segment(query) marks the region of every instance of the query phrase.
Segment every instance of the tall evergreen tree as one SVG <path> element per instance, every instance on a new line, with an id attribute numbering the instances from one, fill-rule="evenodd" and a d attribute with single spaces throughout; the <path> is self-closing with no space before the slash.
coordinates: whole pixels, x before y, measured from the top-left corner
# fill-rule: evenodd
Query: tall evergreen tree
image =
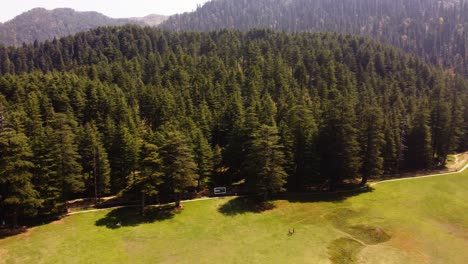
<path id="1" fill-rule="evenodd" d="M 54 128 L 53 137 L 53 149 L 55 161 L 56 176 L 59 180 L 62 194 L 61 195 L 61 200 L 64 201 L 73 197 L 83 191 L 85 186 L 82 172 L 82 168 L 79 162 L 80 157 L 78 153 L 78 147 L 74 131 L 76 130 L 76 122 L 69 116 L 60 113 L 56 113 L 54 119 L 52 122 L 52 127 Z"/>
<path id="2" fill-rule="evenodd" d="M 144 211 L 146 204 L 146 196 L 154 196 L 158 194 L 160 185 L 163 183 L 163 167 L 162 160 L 159 155 L 157 146 L 153 144 L 144 142 L 141 146 L 140 159 L 139 165 L 140 170 L 134 174 L 128 175 L 127 185 L 127 189 L 133 191 L 137 191 L 141 196 L 142 215 L 144 215 Z"/>
<path id="3" fill-rule="evenodd" d="M 383 172 L 384 159 L 382 155 L 382 150 L 385 143 L 385 136 L 383 131 L 384 125 L 383 114 L 380 108 L 375 106 L 367 106 L 361 114 L 362 124 L 362 134 L 361 136 L 362 142 L 361 146 L 363 155 L 362 156 L 362 178 L 361 185 L 365 185 L 370 177 L 375 176 L 380 176 Z"/>
<path id="4" fill-rule="evenodd" d="M 0 101 L 0 104 L 0 198 L 0 214 L 2 219 L 8 219 L 13 227 L 18 227 L 18 218 L 22 215 L 34 215 L 42 202 L 38 199 L 38 194 L 32 183 L 32 170 L 34 165 L 31 161 L 32 153 L 29 140 L 23 133 L 11 129 L 8 125 L 6 114 Z"/>
<path id="5" fill-rule="evenodd" d="M 213 170 L 213 153 L 209 144 L 207 140 L 203 135 L 200 130 L 195 134 L 194 145 L 194 159 L 197 165 L 197 170 L 196 174 L 198 175 L 197 184 L 197 190 L 201 190 L 201 189 L 205 188 L 208 182 L 211 178 Z"/>
<path id="6" fill-rule="evenodd" d="M 357 130 L 355 127 L 356 118 L 355 113 L 349 98 L 344 97 L 336 90 L 330 90 L 329 95 L 330 99 L 324 107 L 322 121 L 319 146 L 321 154 L 321 171 L 330 181 L 331 191 L 335 188 L 338 183 L 344 179 L 352 179 L 358 176 L 361 165 L 361 160 L 359 157 L 360 148 L 357 139 Z"/>
<path id="7" fill-rule="evenodd" d="M 172 194 L 173 192 L 175 200 L 176 207 L 180 207 L 181 194 L 189 187 L 193 187 L 195 182 L 198 177 L 196 173 L 197 169 L 197 165 L 194 160 L 193 154 L 185 137 L 177 130 L 164 131 L 160 154 L 163 162 L 164 174 L 164 181 Z"/>
<path id="8" fill-rule="evenodd" d="M 430 169 L 432 166 L 433 155 L 431 143 L 431 136 L 429 122 L 430 124 L 430 114 L 429 110 L 427 106 L 422 103 L 417 109 L 412 121 L 412 127 L 410 133 L 408 137 L 408 147 L 406 155 L 407 156 L 406 160 L 408 168 L 419 169 Z"/>
<path id="9" fill-rule="evenodd" d="M 126 127 L 120 126 L 116 130 L 111 140 L 111 148 L 109 152 L 109 157 L 112 174 L 112 192 L 117 193 L 124 189 L 126 184 L 126 180 L 129 175 L 133 173 L 137 170 L 138 157 L 139 151 L 139 142 L 137 138 L 129 132 L 129 131 Z"/>
<path id="10" fill-rule="evenodd" d="M 110 189 L 110 168 L 107 153 L 101 141 L 101 136 L 97 130 L 96 125 L 88 123 L 82 128 L 78 136 L 78 148 L 80 156 L 80 163 L 83 169 L 83 173 L 85 176 L 85 192 L 89 195 L 93 195 L 97 201 L 102 195 L 109 193 Z"/>
<path id="11" fill-rule="evenodd" d="M 284 145 L 292 155 L 289 171 L 288 185 L 291 190 L 298 190 L 302 188 L 307 184 L 312 182 L 317 175 L 319 160 L 316 148 L 318 132 L 317 126 L 314 119 L 312 111 L 302 104 L 291 109 L 287 116 L 286 125 L 289 135 L 291 139 L 289 143 Z M 284 139 L 289 136 L 284 135 Z"/>
<path id="12" fill-rule="evenodd" d="M 285 159 L 283 151 L 283 147 L 280 143 L 278 128 L 265 125 L 262 125 L 259 130 L 253 133 L 249 148 L 246 154 L 246 158 L 243 165 L 247 183 L 253 192 L 264 197 L 264 201 L 268 199 L 270 194 L 280 192 L 286 190 L 283 188 L 286 183 L 287 174 L 284 168 L 285 163 Z"/>

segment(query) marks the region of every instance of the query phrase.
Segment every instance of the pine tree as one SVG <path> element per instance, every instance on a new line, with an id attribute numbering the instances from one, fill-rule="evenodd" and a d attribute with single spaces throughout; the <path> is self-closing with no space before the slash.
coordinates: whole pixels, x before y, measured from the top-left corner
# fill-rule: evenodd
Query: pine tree
<path id="1" fill-rule="evenodd" d="M 302 104 L 298 106 L 294 107 L 288 113 L 285 127 L 288 131 L 289 136 L 284 136 L 283 141 L 288 137 L 290 138 L 289 143 L 285 144 L 291 154 L 291 162 L 289 170 L 289 174 L 288 185 L 291 190 L 298 190 L 314 180 L 318 170 L 318 155 L 316 149 L 318 130 L 313 115 L 312 111 Z"/>
<path id="2" fill-rule="evenodd" d="M 78 146 L 76 140 L 76 135 L 73 133 L 76 128 L 76 124 L 71 117 L 63 114 L 56 113 L 53 121 L 51 122 L 54 129 L 53 136 L 53 141 L 52 151 L 54 152 L 56 176 L 59 180 L 62 193 L 61 196 L 61 200 L 64 201 L 83 191 L 85 186 L 82 172 L 82 168 L 79 162 L 80 157 L 78 153 Z"/>
<path id="3" fill-rule="evenodd" d="M 97 201 L 103 194 L 109 193 L 110 189 L 110 168 L 107 153 L 102 143 L 101 136 L 97 130 L 96 125 L 88 123 L 83 127 L 78 135 L 78 148 L 80 156 L 79 162 L 83 168 L 83 174 L 86 175 L 85 180 L 85 192 L 89 195 L 93 195 Z"/>
<path id="4" fill-rule="evenodd" d="M 201 189 L 205 188 L 208 182 L 211 178 L 213 170 L 213 153 L 209 144 L 207 140 L 199 130 L 195 135 L 194 144 L 194 159 L 197 165 L 197 172 L 198 177 L 197 182 L 197 190 L 201 190 Z"/>
<path id="5" fill-rule="evenodd" d="M 321 171 L 330 181 L 330 186 L 332 191 L 343 179 L 352 179 L 358 176 L 361 165 L 361 161 L 359 157 L 360 148 L 357 139 L 357 131 L 354 126 L 356 121 L 355 112 L 350 101 L 350 98 L 346 98 L 340 94 L 336 89 L 329 92 L 330 99 L 324 107 L 320 135 L 319 147 L 321 155 Z"/>
<path id="6" fill-rule="evenodd" d="M 55 153 L 57 153 L 56 144 L 54 137 L 54 132 L 52 128 L 48 126 L 35 130 L 35 135 L 32 140 L 32 149 L 34 154 L 32 160 L 34 165 L 33 174 L 33 182 L 39 194 L 39 196 L 43 202 L 39 212 L 40 215 L 55 215 L 63 212 L 65 204 L 62 195 L 63 191 L 61 182 L 57 175 L 57 159 Z"/>
<path id="7" fill-rule="evenodd" d="M 0 103 L 0 196 L 0 214 L 3 219 L 10 218 L 13 227 L 18 227 L 18 218 L 22 215 L 34 215 L 42 202 L 38 199 L 38 194 L 32 183 L 32 170 L 34 165 L 31 161 L 32 153 L 30 146 L 29 140 L 23 133 L 15 131 L 8 126 L 8 121 L 2 104 Z"/>
<path id="8" fill-rule="evenodd" d="M 110 165 L 112 173 L 112 178 L 111 180 L 112 184 L 111 189 L 113 193 L 117 193 L 124 189 L 126 184 L 126 180 L 129 175 L 135 172 L 137 168 L 139 147 L 139 142 L 137 138 L 129 132 L 129 130 L 125 127 L 121 126 L 116 129 L 111 140 L 111 147 L 109 153 L 109 157 Z"/>
<path id="9" fill-rule="evenodd" d="M 243 166 L 247 184 L 254 193 L 263 196 L 264 200 L 268 199 L 270 194 L 284 191 L 284 186 L 286 183 L 287 174 L 284 169 L 285 161 L 283 150 L 284 147 L 280 144 L 280 136 L 279 138 L 278 128 L 265 125 L 262 125 L 259 130 L 253 133 L 249 148 Z"/>
<path id="10" fill-rule="evenodd" d="M 213 159 L 212 157 L 213 163 L 213 170 L 211 174 L 211 180 L 210 182 L 211 186 L 215 185 L 219 185 L 223 186 L 227 185 L 226 179 L 222 176 L 225 176 L 225 169 L 223 159 L 223 152 L 222 148 L 218 145 L 215 145 L 215 146 L 213 150 Z"/>
<path id="11" fill-rule="evenodd" d="M 144 211 L 146 204 L 146 196 L 156 196 L 159 192 L 159 188 L 163 181 L 163 167 L 162 160 L 159 155 L 157 146 L 153 144 L 144 142 L 141 146 L 140 158 L 139 167 L 140 170 L 134 174 L 128 175 L 127 186 L 127 191 L 131 190 L 136 191 L 141 195 L 142 215 L 144 215 Z"/>
<path id="12" fill-rule="evenodd" d="M 166 131 L 163 135 L 163 141 L 160 152 L 163 163 L 164 173 L 164 181 L 172 194 L 173 192 L 175 199 L 176 207 L 180 207 L 181 194 L 189 187 L 193 187 L 195 181 L 198 176 L 196 173 L 197 169 L 197 165 L 194 160 L 192 152 L 184 136 L 178 130 L 173 130 L 171 131 Z"/>
<path id="13" fill-rule="evenodd" d="M 375 176 L 380 176 L 383 172 L 383 164 L 384 160 L 382 154 L 382 150 L 385 143 L 385 136 L 383 130 L 383 114 L 380 108 L 376 106 L 371 107 L 367 106 L 361 116 L 362 122 L 362 136 L 361 134 L 362 142 L 361 147 L 363 152 L 362 159 L 362 178 L 361 185 L 365 185 L 370 177 Z"/>
<path id="14" fill-rule="evenodd" d="M 432 109 L 431 114 L 431 120 L 432 148 L 432 152 L 433 159 L 437 159 L 439 163 L 444 164 L 450 148 L 451 134 L 450 136 L 451 124 L 451 112 L 450 105 L 447 101 L 447 90 L 445 85 L 441 77 L 440 77 L 435 80 L 435 82 L 431 97 L 431 105 Z"/>
<path id="15" fill-rule="evenodd" d="M 431 136 L 429 122 L 430 124 L 430 113 L 428 108 L 422 103 L 418 108 L 413 118 L 412 123 L 412 127 L 410 133 L 408 137 L 408 147 L 406 155 L 407 156 L 406 161 L 408 168 L 419 169 L 430 169 L 432 166 L 432 158 L 433 156 L 431 142 Z"/>

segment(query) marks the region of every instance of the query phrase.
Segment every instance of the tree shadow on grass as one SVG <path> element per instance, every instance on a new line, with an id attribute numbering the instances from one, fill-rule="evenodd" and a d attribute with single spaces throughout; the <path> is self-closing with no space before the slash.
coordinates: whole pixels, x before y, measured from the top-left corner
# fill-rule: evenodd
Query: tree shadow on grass
<path id="1" fill-rule="evenodd" d="M 14 228 L 11 226 L 0 226 L 0 240 L 10 237 L 19 235 L 28 232 L 29 229 L 49 224 L 54 222 L 60 220 L 60 217 L 56 216 L 51 216 L 47 217 L 30 219 L 22 221 L 22 225 L 16 228 Z"/>
<path id="2" fill-rule="evenodd" d="M 371 193 L 375 189 L 369 186 L 364 188 L 354 190 L 335 192 L 322 192 L 300 193 L 286 193 L 278 196 L 279 199 L 284 199 L 290 202 L 295 203 L 321 202 L 326 202 L 339 203 L 344 201 L 352 197 L 367 193 Z"/>
<path id="3" fill-rule="evenodd" d="M 149 207 L 145 208 L 145 214 L 146 215 L 142 216 L 140 207 L 128 207 L 115 209 L 110 212 L 104 217 L 96 221 L 95 224 L 97 226 L 104 226 L 110 229 L 117 229 L 122 227 L 137 226 L 141 224 L 158 222 L 168 220 L 173 218 L 179 211 L 172 206 L 165 206 L 163 207 Z"/>
<path id="4" fill-rule="evenodd" d="M 268 201 L 264 201 L 260 200 L 256 197 L 249 196 L 251 197 L 238 197 L 230 200 L 226 203 L 222 205 L 218 208 L 218 211 L 223 214 L 229 216 L 233 216 L 241 214 L 250 213 L 261 213 L 275 208 L 274 202 Z"/>
<path id="5" fill-rule="evenodd" d="M 361 189 L 336 192 L 321 192 L 299 193 L 287 193 L 276 195 L 274 198 L 281 200 L 286 200 L 292 203 L 302 203 L 325 202 L 330 202 L 339 203 L 351 197 L 374 191 L 373 187 L 366 187 Z M 225 215 L 232 216 L 248 213 L 261 213 L 275 208 L 273 201 L 264 201 L 255 196 L 246 196 L 244 197 L 238 197 L 230 200 L 218 208 L 219 212 Z"/>
<path id="6" fill-rule="evenodd" d="M 13 236 L 19 235 L 23 233 L 27 232 L 28 228 L 26 227 L 20 227 L 15 229 L 11 228 L 0 228 L 0 240 L 8 237 Z"/>

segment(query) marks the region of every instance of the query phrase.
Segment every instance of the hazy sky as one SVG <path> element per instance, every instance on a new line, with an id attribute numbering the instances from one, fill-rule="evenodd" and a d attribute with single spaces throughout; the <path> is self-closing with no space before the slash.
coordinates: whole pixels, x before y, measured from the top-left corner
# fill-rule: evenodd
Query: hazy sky
<path id="1" fill-rule="evenodd" d="M 198 4 L 203 4 L 209 0 L 2 0 L 0 11 L 0 22 L 5 22 L 24 12 L 36 7 L 43 7 L 47 9 L 52 9 L 60 7 L 67 7 L 72 8 L 78 11 L 96 11 L 115 18 L 134 17 L 139 17 L 151 14 L 155 14 L 170 15 L 194 10 Z"/>

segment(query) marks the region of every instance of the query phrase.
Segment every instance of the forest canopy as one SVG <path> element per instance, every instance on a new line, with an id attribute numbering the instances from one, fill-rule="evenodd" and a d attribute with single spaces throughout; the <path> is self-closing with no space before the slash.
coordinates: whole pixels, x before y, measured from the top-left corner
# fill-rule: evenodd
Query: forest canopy
<path id="1" fill-rule="evenodd" d="M 468 2 L 464 0 L 314 0 L 216 0 L 208 2 L 193 12 L 172 16 L 159 27 L 165 29 L 179 31 L 207 31 L 225 29 L 249 30 L 259 28 L 265 28 L 289 32 L 337 32 L 371 37 L 377 40 L 416 54 L 428 62 L 450 68 L 468 78 L 468 35 Z"/>
<path id="2" fill-rule="evenodd" d="M 281 33 L 264 30 L 242 32 L 226 30 L 208 33 L 177 33 L 133 26 L 102 28 L 57 40 L 15 47 L 0 47 L 0 217 L 11 218 L 39 214 L 55 214 L 63 211 L 65 200 L 78 197 L 96 197 L 120 193 L 153 196 L 161 193 L 173 195 L 178 202 L 183 192 L 244 181 L 250 192 L 266 196 L 281 191 L 303 191 L 314 185 L 329 182 L 332 189 L 345 179 L 361 179 L 364 185 L 369 178 L 402 171 L 427 169 L 444 164 L 449 152 L 468 150 L 468 86 L 466 80 L 451 72 L 444 72 L 396 49 L 368 39 L 335 33 Z"/>

